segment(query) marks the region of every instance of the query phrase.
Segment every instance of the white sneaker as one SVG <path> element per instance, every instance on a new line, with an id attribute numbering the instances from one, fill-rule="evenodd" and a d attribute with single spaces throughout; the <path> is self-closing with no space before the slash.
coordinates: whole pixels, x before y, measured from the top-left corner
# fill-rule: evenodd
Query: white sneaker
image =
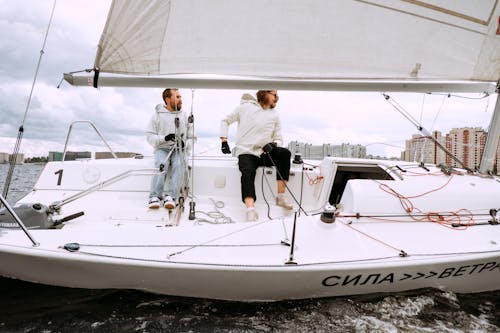
<path id="1" fill-rule="evenodd" d="M 293 207 L 292 203 L 288 201 L 288 200 L 285 196 L 281 195 L 278 195 L 276 198 L 276 204 L 279 206 L 289 210 L 293 209 Z"/>
<path id="2" fill-rule="evenodd" d="M 153 197 L 149 199 L 148 207 L 151 209 L 156 209 L 160 208 L 160 201 L 157 197 Z"/>
<path id="3" fill-rule="evenodd" d="M 255 209 L 248 209 L 246 213 L 246 221 L 249 222 L 258 221 L 258 214 Z"/>
<path id="4" fill-rule="evenodd" d="M 175 207 L 175 203 L 174 199 L 170 196 L 166 196 L 164 200 L 164 207 L 169 210 L 171 210 Z"/>

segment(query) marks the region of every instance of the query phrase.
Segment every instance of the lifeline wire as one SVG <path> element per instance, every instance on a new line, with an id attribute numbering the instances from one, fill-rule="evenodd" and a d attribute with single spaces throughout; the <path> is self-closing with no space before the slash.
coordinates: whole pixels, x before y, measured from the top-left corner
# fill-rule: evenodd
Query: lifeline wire
<path id="1" fill-rule="evenodd" d="M 174 256 L 182 254 L 185 252 L 189 251 L 198 247 L 203 246 L 230 236 L 247 230 L 261 225 L 262 224 L 267 222 L 269 221 L 261 221 L 263 222 L 258 222 L 234 231 L 221 235 L 203 242 L 198 244 L 195 244 L 187 248 L 167 255 L 167 259 L 169 259 Z"/>
<path id="2" fill-rule="evenodd" d="M 20 147 L 24 131 L 24 125 L 31 102 L 31 100 L 37 78 L 40 66 L 41 60 L 43 55 L 49 31 L 53 17 L 56 5 L 56 0 L 54 1 L 49 21 L 40 53 L 34 76 L 29 96 L 23 118 L 22 122 L 20 126 L 15 146 L 13 152 L 12 156 L 10 159 L 10 165 L 6 179 L 3 192 L 3 196 L 6 200 L 12 178 L 13 173 Z"/>
<path id="3" fill-rule="evenodd" d="M 286 189 L 287 189 L 294 200 L 299 206 L 299 210 L 302 210 L 307 217 L 308 215 L 303 208 L 300 203 L 296 198 L 295 196 L 286 183 L 285 181 L 284 183 Z M 273 165 L 276 169 L 277 174 L 278 174 L 280 179 L 284 179 L 283 178 L 278 170 L 277 166 L 276 165 L 271 157 L 269 153 L 266 153 L 269 158 L 269 159 Z"/>
<path id="4" fill-rule="evenodd" d="M 431 132 L 433 130 L 437 119 L 443 108 L 443 107 L 447 97 L 448 99 L 450 96 L 449 94 L 446 98 L 446 96 L 443 96 L 440 107 L 439 108 L 434 118 L 430 128 Z M 425 140 L 422 146 L 421 154 L 421 158 L 420 162 L 424 163 L 424 153 L 426 145 L 428 141 L 429 140 Z M 425 103 L 422 103 L 422 109 L 421 116 L 422 118 L 423 110 L 423 104 Z M 424 95 L 424 100 L 425 98 L 425 93 Z"/>
<path id="5" fill-rule="evenodd" d="M 420 123 L 422 123 L 423 114 L 424 110 L 425 100 L 426 95 L 424 94 L 423 93 L 422 99 L 422 103 L 420 113 Z M 427 141 L 427 139 L 423 141 L 422 150 L 421 157 L 422 155 L 421 162 L 423 162 L 423 152 L 425 148 L 425 145 Z M 415 160 L 416 162 L 417 158 L 418 149 L 415 149 L 413 159 L 414 162 Z M 431 129 L 432 131 L 432 126 Z"/>

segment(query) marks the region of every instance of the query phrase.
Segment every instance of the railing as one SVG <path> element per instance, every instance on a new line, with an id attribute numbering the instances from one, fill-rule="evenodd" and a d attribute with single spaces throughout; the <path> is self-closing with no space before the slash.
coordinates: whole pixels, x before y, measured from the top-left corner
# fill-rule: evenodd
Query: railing
<path id="1" fill-rule="evenodd" d="M 70 135 L 74 124 L 79 123 L 87 123 L 92 126 L 103 142 L 108 148 L 114 158 L 116 159 L 118 158 L 110 146 L 104 138 L 96 127 L 91 121 L 86 120 L 82 120 L 78 121 L 73 121 L 69 127 L 68 133 L 67 135 L 63 153 L 62 160 L 64 163 L 67 150 L 67 146 L 68 144 Z"/>
<path id="2" fill-rule="evenodd" d="M 78 199 L 99 190 L 103 188 L 111 185 L 121 180 L 130 176 L 151 175 L 160 174 L 165 172 L 157 172 L 153 169 L 132 169 L 119 174 L 99 183 L 79 192 L 63 200 L 52 203 L 49 208 L 54 211 L 58 211 L 62 206 Z"/>

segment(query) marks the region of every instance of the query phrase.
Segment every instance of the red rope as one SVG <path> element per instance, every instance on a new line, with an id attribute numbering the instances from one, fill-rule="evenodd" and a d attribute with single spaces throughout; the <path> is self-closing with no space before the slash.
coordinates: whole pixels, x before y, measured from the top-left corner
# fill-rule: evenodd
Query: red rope
<path id="1" fill-rule="evenodd" d="M 315 178 L 310 177 L 306 170 L 304 170 L 304 172 L 308 180 L 308 182 L 310 185 L 314 185 L 319 183 L 320 182 L 324 179 L 324 176 L 322 175 L 321 168 L 320 166 L 316 166 L 314 167 L 319 167 L 320 173 L 320 174 L 314 177 Z"/>
<path id="2" fill-rule="evenodd" d="M 405 211 L 412 220 L 420 222 L 433 222 L 452 229 L 455 230 L 464 230 L 475 223 L 472 211 L 462 208 L 455 212 L 425 212 L 414 206 L 413 202 L 409 199 L 419 198 L 440 190 L 447 186 L 451 181 L 453 177 L 452 174 L 446 182 L 446 183 L 434 189 L 418 194 L 410 196 L 406 196 L 399 193 L 388 185 L 379 183 L 379 188 L 385 192 L 399 199 L 402 206 Z M 391 221 L 395 220 L 370 217 L 371 219 Z M 416 215 L 423 215 L 420 218 L 411 214 L 412 212 L 419 213 Z"/>

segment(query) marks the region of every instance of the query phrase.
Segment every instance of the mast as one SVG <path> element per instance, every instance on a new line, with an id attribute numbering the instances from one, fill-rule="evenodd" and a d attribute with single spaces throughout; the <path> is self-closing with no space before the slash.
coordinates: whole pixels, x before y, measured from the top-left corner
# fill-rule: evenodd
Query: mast
<path id="1" fill-rule="evenodd" d="M 500 99 L 497 94 L 497 98 L 492 118 L 489 128 L 485 148 L 482 157 L 479 170 L 480 173 L 489 173 L 493 172 L 493 168 L 495 159 L 500 136 Z M 497 83 L 496 92 L 498 94 L 500 90 L 500 79 Z"/>

